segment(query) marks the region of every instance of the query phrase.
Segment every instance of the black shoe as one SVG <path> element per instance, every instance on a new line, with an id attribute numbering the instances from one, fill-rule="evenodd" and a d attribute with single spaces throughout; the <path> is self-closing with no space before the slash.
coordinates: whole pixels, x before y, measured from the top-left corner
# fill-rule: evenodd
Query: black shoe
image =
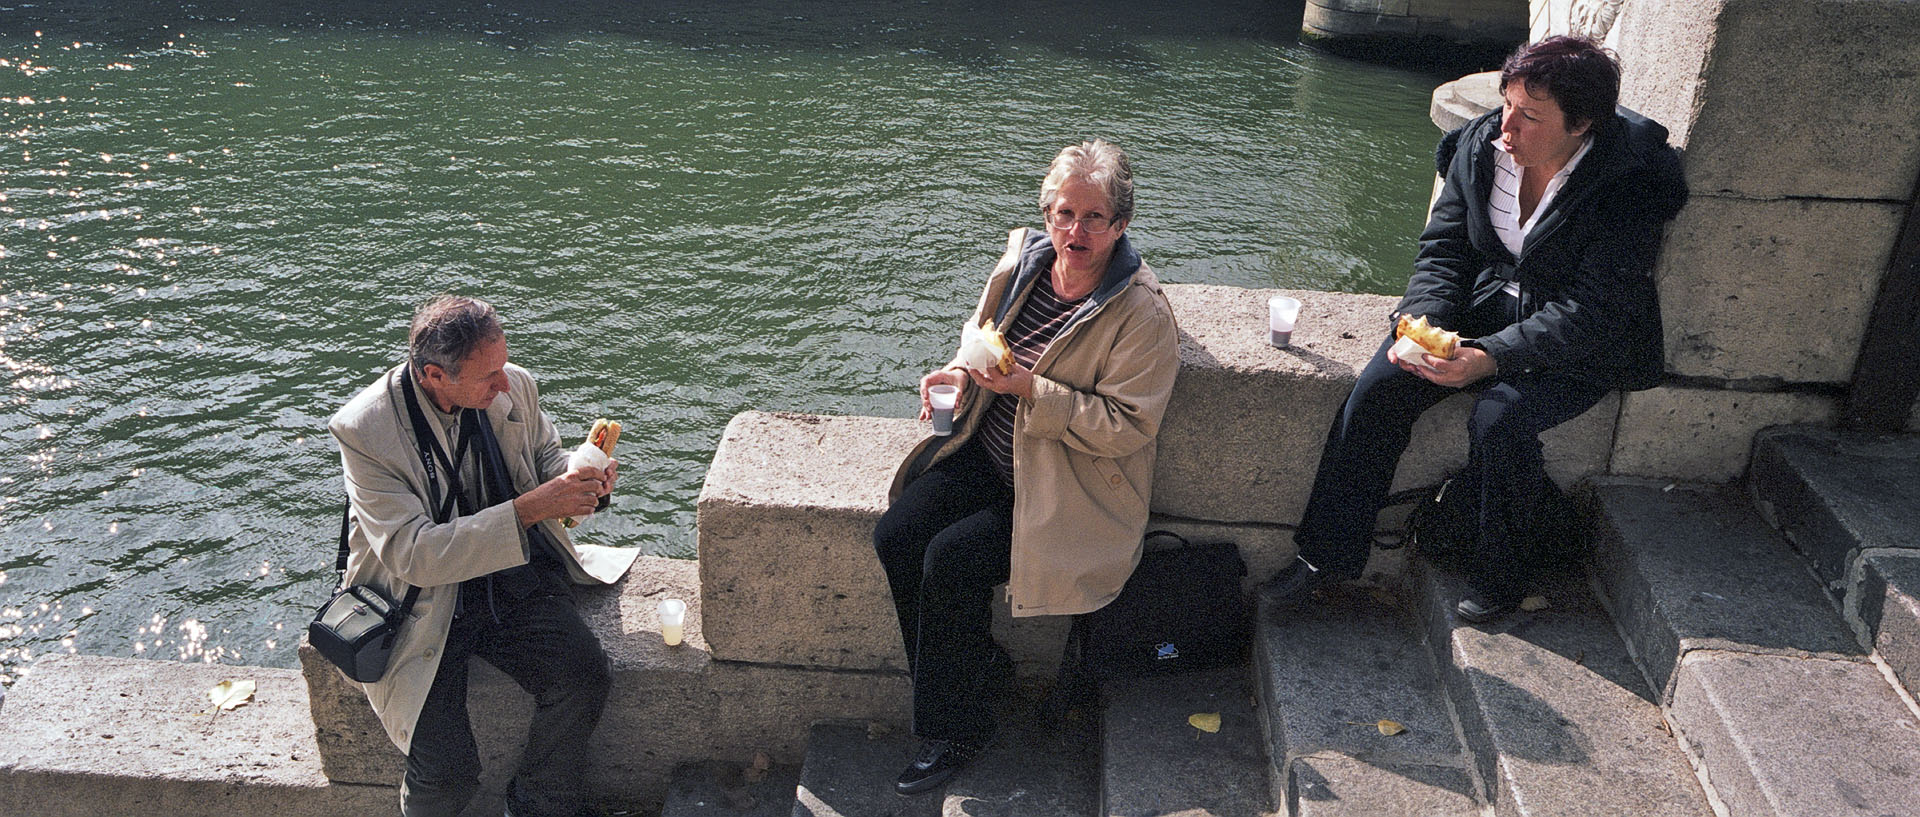
<path id="1" fill-rule="evenodd" d="M 1305 600 L 1322 587 L 1335 580 L 1328 572 L 1317 568 L 1303 558 L 1297 557 L 1291 564 L 1263 585 L 1262 590 L 1272 602 L 1284 608 L 1290 608 Z"/>
<path id="2" fill-rule="evenodd" d="M 1519 599 L 1510 600 L 1496 599 L 1480 592 L 1471 590 L 1456 604 L 1455 613 L 1461 620 L 1474 624 L 1486 624 L 1503 618 L 1515 611 L 1519 605 Z"/>
<path id="3" fill-rule="evenodd" d="M 927 740 L 922 742 L 915 758 L 900 775 L 896 783 L 896 791 L 902 795 L 918 795 L 932 790 L 940 785 L 979 754 L 982 747 L 962 742 L 939 740 Z"/>

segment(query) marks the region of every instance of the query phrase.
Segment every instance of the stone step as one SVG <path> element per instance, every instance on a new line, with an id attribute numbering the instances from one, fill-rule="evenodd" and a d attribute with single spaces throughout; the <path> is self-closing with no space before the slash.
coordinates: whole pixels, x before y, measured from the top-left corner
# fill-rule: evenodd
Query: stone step
<path id="1" fill-rule="evenodd" d="M 398 776 L 382 785 L 335 784 L 325 777 L 308 710 L 307 691 L 297 671 L 253 666 L 230 666 L 64 654 L 40 660 L 14 687 L 6 702 L 4 729 L 0 727 L 0 814 L 57 817 L 95 817 L 99 815 L 150 815 L 154 817 L 221 817 L 244 814 L 326 817 L 343 814 L 388 814 L 398 811 Z M 257 688 L 250 703 L 213 714 L 208 690 L 224 680 L 253 680 Z"/>
<path id="2" fill-rule="evenodd" d="M 1470 760 L 1459 740 L 1432 658 L 1407 610 L 1389 591 L 1336 586 L 1288 611 L 1261 596 L 1256 634 L 1255 664 L 1268 742 L 1269 774 L 1275 796 L 1294 817 L 1401 817 L 1481 814 L 1481 808 Z M 1396 721 L 1407 731 L 1387 736 L 1377 727 L 1380 720 Z"/>
<path id="3" fill-rule="evenodd" d="M 1865 435 L 1809 426 L 1785 426 L 1766 430 L 1756 435 L 1748 482 L 1757 506 L 1768 521 L 1781 529 L 1808 559 L 1836 597 L 1842 597 L 1859 553 L 1879 548 L 1920 549 L 1920 435 Z"/>
<path id="4" fill-rule="evenodd" d="M 1596 504 L 1595 579 L 1624 635 L 1663 703 L 1669 701 L 1679 663 L 1686 652 L 1701 648 L 1763 653 L 1859 658 L 1863 652 L 1799 557 L 1734 494 L 1715 487 L 1607 477 L 1593 482 Z"/>
<path id="5" fill-rule="evenodd" d="M 1844 618 L 1860 643 L 1874 650 L 1909 692 L 1920 689 L 1920 548 L 1920 435 L 1863 435 L 1809 427 L 1781 427 L 1758 435 L 1748 484 L 1760 513 L 1811 561 L 1826 587 L 1841 603 Z"/>
<path id="6" fill-rule="evenodd" d="M 1877 817 L 1917 817 L 1920 803 L 1915 799 L 1915 770 L 1920 770 L 1920 719 L 1894 694 L 1875 666 L 1856 661 L 1701 650 L 1687 654 L 1670 715 L 1730 817 L 1757 815 L 1873 815 Z"/>
<path id="7" fill-rule="evenodd" d="M 1532 612 L 1521 611 L 1483 629 L 1457 620 L 1452 608 L 1466 588 L 1457 577 L 1422 568 L 1414 577 L 1429 641 L 1436 649 L 1456 715 L 1496 814 L 1506 817 L 1536 817 L 1567 814 L 1707 817 L 1715 812 L 1672 735 L 1647 682 L 1582 576 L 1547 577 L 1536 589 L 1549 606 Z"/>
<path id="8" fill-rule="evenodd" d="M 821 723 L 811 728 L 791 817 L 940 817 L 944 800 L 938 792 L 908 798 L 894 792 L 894 780 L 909 761 L 917 744 L 910 735 L 897 731 L 875 729 L 869 725 L 854 723 Z"/>
<path id="9" fill-rule="evenodd" d="M 1595 482 L 1599 510 L 1595 577 L 1648 678 L 1659 684 L 1670 721 L 1702 776 L 1732 816 L 1784 814 L 1918 814 L 1912 799 L 1914 770 L 1920 769 L 1920 723 L 1896 690 L 1867 658 L 1800 558 L 1737 497 L 1716 488 L 1610 479 Z"/>
<path id="10" fill-rule="evenodd" d="M 1041 714 L 1040 685 L 1030 683 L 1001 698 L 997 718 L 1000 729 L 985 753 L 946 784 L 942 817 L 1095 817 L 1099 807 L 1099 744 Z M 900 766 L 888 770 L 897 776 Z"/>
<path id="11" fill-rule="evenodd" d="M 1101 816 L 1106 817 L 1262 817 L 1273 814 L 1263 735 L 1248 667 L 1243 665 L 1220 669 L 1111 681 L 1102 687 Z M 1196 715 L 1218 717 L 1217 730 L 1209 733 L 1190 721 Z"/>
<path id="12" fill-rule="evenodd" d="M 671 772 L 681 764 L 713 758 L 749 758 L 762 751 L 776 763 L 799 764 L 812 723 L 829 717 L 906 724 L 910 683 L 902 673 L 846 671 L 714 660 L 706 643 L 694 561 L 642 556 L 621 583 L 607 588 L 575 588 L 579 610 L 614 664 L 613 686 L 601 721 L 590 742 L 594 759 L 584 774 L 596 800 L 624 808 L 636 803 L 650 810 L 664 801 Z M 311 701 L 311 718 L 327 778 L 339 782 L 395 786 L 404 772 L 404 760 L 372 713 L 362 692 L 304 644 L 300 654 Z M 481 795 L 475 813 L 496 813 L 531 715 L 531 699 L 512 680 L 482 660 L 471 665 L 469 707 L 483 766 Z M 689 601 L 684 644 L 668 648 L 658 632 L 657 604 L 668 597 Z"/>
<path id="13" fill-rule="evenodd" d="M 1862 560 L 1861 578 L 1850 598 L 1849 620 L 1856 623 L 1856 633 L 1862 637 L 1871 635 L 1874 654 L 1884 662 L 1909 694 L 1920 690 L 1920 552 L 1885 551 L 1870 554 Z"/>
<path id="14" fill-rule="evenodd" d="M 800 766 L 796 764 L 767 764 L 764 769 L 751 763 L 733 763 L 718 761 L 703 761 L 681 765 L 673 771 L 660 817 L 787 817 L 793 813 L 800 776 Z"/>
<path id="15" fill-rule="evenodd" d="M 1001 717 L 1001 729 L 984 754 L 949 780 L 942 789 L 912 798 L 895 793 L 894 780 L 911 759 L 919 741 L 906 733 L 863 724 L 823 723 L 812 728 L 793 817 L 1092 817 L 1097 807 L 1097 778 L 1093 745 L 1073 745 L 1036 717 L 1014 717 L 1010 710 Z M 1023 699 L 1019 709 L 1032 705 Z"/>

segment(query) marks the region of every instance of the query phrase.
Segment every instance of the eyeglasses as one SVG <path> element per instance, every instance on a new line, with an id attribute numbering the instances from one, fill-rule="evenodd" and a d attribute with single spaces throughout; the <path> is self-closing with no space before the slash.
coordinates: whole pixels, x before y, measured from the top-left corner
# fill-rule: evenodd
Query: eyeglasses
<path id="1" fill-rule="evenodd" d="M 1089 234 L 1101 234 L 1111 229 L 1115 220 L 1109 216 L 1098 214 L 1077 216 L 1068 210 L 1042 210 L 1047 224 L 1054 229 L 1071 230 L 1076 223 L 1083 227 Z"/>

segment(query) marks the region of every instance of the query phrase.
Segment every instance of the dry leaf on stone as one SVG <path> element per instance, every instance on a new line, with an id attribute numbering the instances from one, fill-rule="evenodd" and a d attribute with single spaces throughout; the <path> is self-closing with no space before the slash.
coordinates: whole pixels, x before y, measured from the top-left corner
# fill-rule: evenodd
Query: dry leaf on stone
<path id="1" fill-rule="evenodd" d="M 1381 734 L 1388 736 L 1392 736 L 1401 734 L 1407 731 L 1406 727 L 1402 724 L 1393 720 L 1383 719 L 1376 722 L 1376 727 Z"/>
<path id="2" fill-rule="evenodd" d="M 1535 612 L 1546 609 L 1550 606 L 1548 600 L 1543 596 L 1536 595 L 1526 597 L 1520 604 L 1520 609 L 1529 612 Z"/>
<path id="3" fill-rule="evenodd" d="M 1188 717 L 1188 723 L 1195 728 L 1208 733 L 1217 733 L 1221 727 L 1221 717 L 1219 713 L 1194 713 Z"/>
<path id="4" fill-rule="evenodd" d="M 256 689 L 256 682 L 252 680 L 227 680 L 214 685 L 208 692 L 208 697 L 217 710 L 228 711 L 243 705 L 250 701 Z"/>
<path id="5" fill-rule="evenodd" d="M 758 783 L 766 777 L 772 765 L 770 757 L 765 751 L 756 751 L 750 763 L 741 775 L 746 783 Z"/>

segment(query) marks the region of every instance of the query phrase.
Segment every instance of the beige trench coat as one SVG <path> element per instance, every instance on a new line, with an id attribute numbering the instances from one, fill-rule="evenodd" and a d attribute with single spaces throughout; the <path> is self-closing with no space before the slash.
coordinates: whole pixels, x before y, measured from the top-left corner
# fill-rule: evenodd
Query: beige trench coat
<path id="1" fill-rule="evenodd" d="M 461 581 L 527 563 L 527 547 L 511 503 L 502 503 L 445 524 L 434 524 L 428 510 L 429 483 L 416 446 L 396 367 L 356 396 L 330 419 L 329 428 L 339 445 L 354 522 L 345 581 L 348 585 L 373 584 L 399 600 L 411 584 L 423 588 L 396 642 L 385 678 L 361 686 L 391 739 L 405 754 L 424 701 L 436 675 Z M 523 493 L 564 471 L 568 452 L 561 448 L 556 426 L 539 410 L 537 386 L 527 370 L 508 364 L 509 391 L 495 398 L 487 410 L 515 488 Z M 561 548 L 569 578 L 579 584 L 612 584 L 627 571 L 639 550 L 574 545 L 563 525 L 549 521 L 539 523 Z M 454 450 L 439 422 L 428 422 L 444 451 Z M 432 411 L 426 397 L 415 384 L 424 411 Z"/>
<path id="2" fill-rule="evenodd" d="M 1151 269 L 1141 262 L 1127 282 L 1063 331 L 1035 363 L 1033 398 L 1022 400 L 1015 417 L 1014 462 L 1015 494 L 1010 575 L 1007 591 L 1014 617 L 1080 614 L 1098 609 L 1115 598 L 1138 562 L 1150 504 L 1157 432 L 1179 368 L 1178 330 L 1170 307 Z M 916 447 L 897 472 L 889 496 L 890 502 L 929 466 L 956 451 L 974 433 L 992 396 L 970 382 L 963 386 L 954 435 L 928 438 Z M 989 279 L 970 322 L 977 326 L 994 314 L 1027 257 L 1049 250 L 1045 235 L 1022 228 L 1010 232 L 1007 251 Z M 1032 290 L 1028 284 L 1003 323 L 1009 323 Z M 957 353 L 949 368 L 961 367 Z M 1103 284 L 1094 296 L 1109 292 Z"/>

